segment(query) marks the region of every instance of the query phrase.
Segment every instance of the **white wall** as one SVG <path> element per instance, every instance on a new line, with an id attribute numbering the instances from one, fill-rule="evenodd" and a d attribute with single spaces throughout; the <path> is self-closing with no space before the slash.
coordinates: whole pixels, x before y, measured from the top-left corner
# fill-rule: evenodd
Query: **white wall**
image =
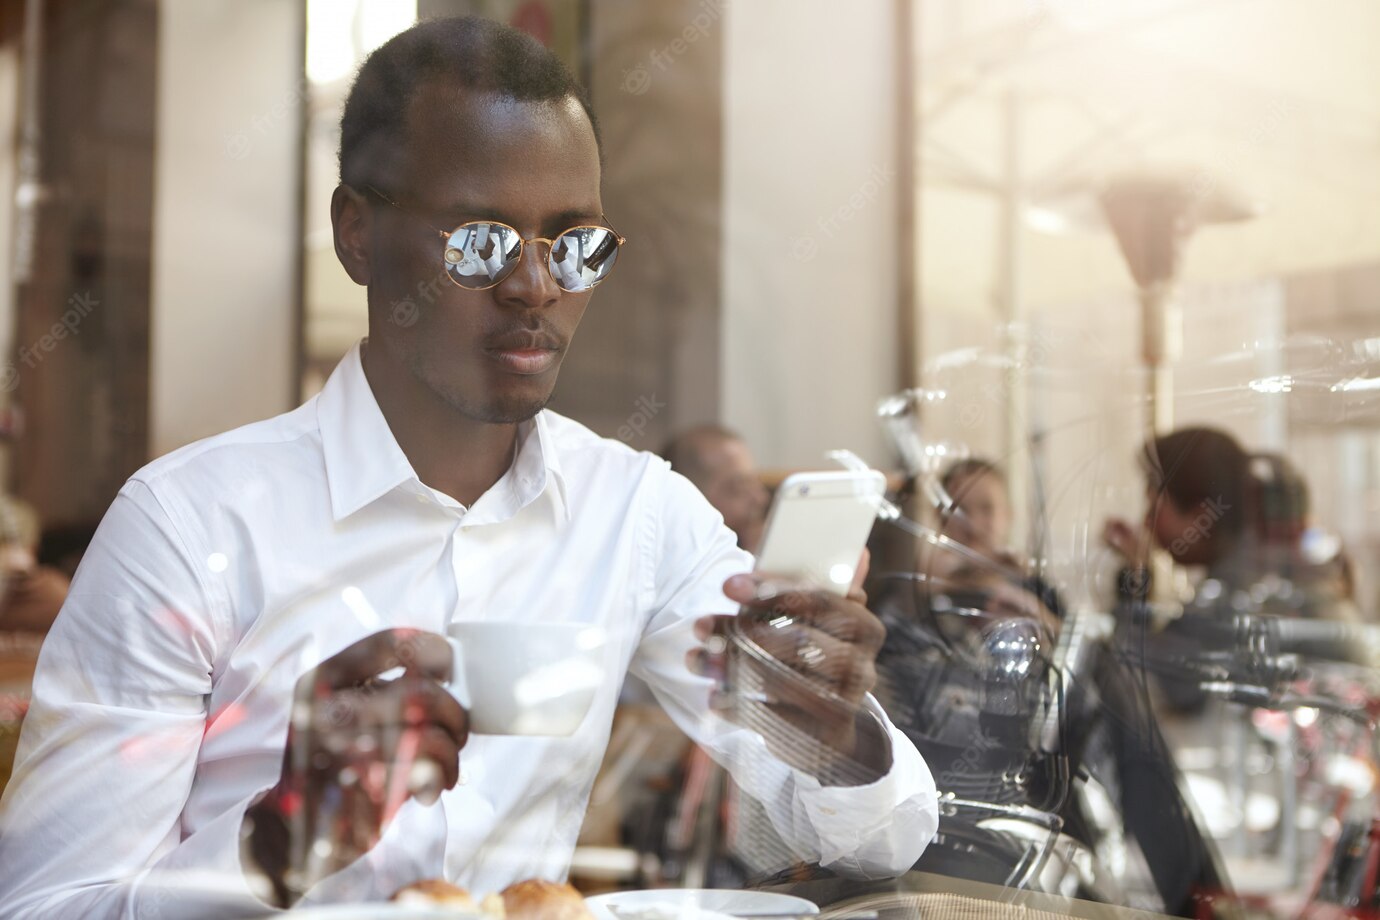
<path id="1" fill-rule="evenodd" d="M 724 213 L 721 388 L 724 422 L 744 432 L 763 467 L 820 466 L 824 450 L 847 446 L 875 464 L 890 464 L 891 457 L 873 417 L 876 401 L 897 388 L 896 221 L 900 183 L 895 160 L 894 5 L 886 1 L 840 4 L 829 0 L 755 0 L 727 6 L 724 57 Z"/>
<path id="2" fill-rule="evenodd" d="M 151 345 L 151 452 L 156 456 L 196 439 L 290 409 L 297 250 L 298 146 L 302 41 L 298 3 L 293 0 L 162 0 L 160 16 L 153 290 Z"/>

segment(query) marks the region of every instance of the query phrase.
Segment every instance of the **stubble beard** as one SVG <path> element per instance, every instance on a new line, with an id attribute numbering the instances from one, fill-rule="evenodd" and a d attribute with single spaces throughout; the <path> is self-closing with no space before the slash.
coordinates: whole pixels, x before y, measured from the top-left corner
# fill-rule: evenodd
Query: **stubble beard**
<path id="1" fill-rule="evenodd" d="M 421 357 L 414 353 L 408 363 L 410 373 L 449 408 L 469 420 L 489 424 L 514 424 L 529 420 L 545 408 L 554 395 L 554 385 L 540 398 L 513 397 L 508 399 L 476 399 L 462 391 L 459 387 L 451 386 L 429 373 Z"/>

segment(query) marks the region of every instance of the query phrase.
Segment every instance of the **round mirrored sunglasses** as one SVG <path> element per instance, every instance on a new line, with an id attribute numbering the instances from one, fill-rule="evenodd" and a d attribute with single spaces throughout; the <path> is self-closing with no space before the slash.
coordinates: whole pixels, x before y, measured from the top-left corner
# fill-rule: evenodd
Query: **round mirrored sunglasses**
<path id="1" fill-rule="evenodd" d="M 470 290 L 486 290 L 501 284 L 517 268 L 527 244 L 546 243 L 548 248 L 547 266 L 557 286 L 570 294 L 588 291 L 606 279 L 615 265 L 620 248 L 627 240 L 608 226 L 584 225 L 568 228 L 553 238 L 523 238 L 516 228 L 498 221 L 484 220 L 466 222 L 449 232 L 441 230 L 401 206 L 371 184 L 367 190 L 401 212 L 426 224 L 446 242 L 443 257 L 447 275 L 455 284 Z"/>

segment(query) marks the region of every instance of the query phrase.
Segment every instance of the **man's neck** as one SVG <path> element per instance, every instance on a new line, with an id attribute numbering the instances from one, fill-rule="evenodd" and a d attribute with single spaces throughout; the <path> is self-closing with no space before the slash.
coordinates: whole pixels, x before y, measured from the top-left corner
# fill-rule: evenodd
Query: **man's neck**
<path id="1" fill-rule="evenodd" d="M 364 373 L 391 432 L 421 481 L 469 508 L 511 467 L 515 451 L 517 423 L 500 424 L 483 422 L 462 415 L 379 349 L 369 349 L 367 342 L 360 348 Z"/>

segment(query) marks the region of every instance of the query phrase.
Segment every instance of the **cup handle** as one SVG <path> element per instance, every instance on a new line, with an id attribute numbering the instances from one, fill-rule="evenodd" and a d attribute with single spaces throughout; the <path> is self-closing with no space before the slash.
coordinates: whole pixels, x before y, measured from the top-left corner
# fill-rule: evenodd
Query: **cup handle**
<path id="1" fill-rule="evenodd" d="M 458 639 L 451 637 L 447 637 L 447 641 L 451 649 L 451 677 L 444 685 L 449 693 L 468 711 L 471 707 L 471 702 L 464 663 L 463 649 Z"/>

